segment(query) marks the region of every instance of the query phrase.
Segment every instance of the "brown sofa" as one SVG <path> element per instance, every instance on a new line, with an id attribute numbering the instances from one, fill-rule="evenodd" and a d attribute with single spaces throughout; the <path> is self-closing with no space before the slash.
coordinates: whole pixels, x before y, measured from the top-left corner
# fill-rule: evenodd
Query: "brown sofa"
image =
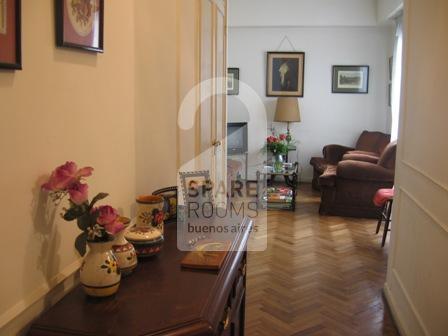
<path id="1" fill-rule="evenodd" d="M 337 165 L 342 160 L 351 160 L 368 162 L 373 163 L 377 163 L 381 154 L 390 141 L 390 135 L 378 132 L 363 131 L 358 139 L 355 148 L 334 144 L 328 145 L 323 148 L 323 157 L 312 157 L 310 163 L 314 167 L 314 172 L 312 184 L 314 189 L 320 190 L 319 182 L 319 178 L 324 172 L 329 165 Z"/>
<path id="2" fill-rule="evenodd" d="M 392 188 L 394 184 L 396 149 L 396 142 L 391 142 L 383 151 L 377 163 L 362 161 L 353 159 L 340 161 L 336 164 L 329 164 L 322 175 L 319 178 L 319 184 L 322 193 L 319 213 L 323 215 L 332 215 L 367 218 L 378 218 L 379 213 L 377 208 L 373 203 L 373 198 L 377 190 L 383 188 Z"/>

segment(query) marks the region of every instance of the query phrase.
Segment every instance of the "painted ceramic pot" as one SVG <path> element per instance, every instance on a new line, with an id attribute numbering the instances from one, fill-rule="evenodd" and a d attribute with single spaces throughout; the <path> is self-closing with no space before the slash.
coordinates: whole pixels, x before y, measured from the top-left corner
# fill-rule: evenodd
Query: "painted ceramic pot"
<path id="1" fill-rule="evenodd" d="M 165 202 L 163 210 L 165 213 L 165 223 L 175 221 L 177 218 L 177 188 L 177 186 L 170 187 L 157 190 L 153 192 L 153 195 L 163 196 Z"/>
<path id="2" fill-rule="evenodd" d="M 144 258 L 153 256 L 157 254 L 161 251 L 163 244 L 164 240 L 164 236 L 158 228 L 154 227 L 137 227 L 136 225 L 132 225 L 130 229 L 126 232 L 125 236 L 128 241 L 133 245 L 139 258 Z"/>
<path id="3" fill-rule="evenodd" d="M 137 228 L 144 229 L 154 228 L 158 229 L 163 236 L 164 230 L 164 219 L 165 215 L 163 209 L 164 209 L 165 201 L 163 197 L 155 195 L 144 195 L 136 198 L 137 203 L 136 226 Z"/>
<path id="4" fill-rule="evenodd" d="M 116 234 L 112 249 L 117 259 L 118 266 L 121 272 L 122 276 L 126 276 L 132 273 L 132 271 L 136 268 L 137 264 L 137 257 L 136 252 L 134 247 L 131 243 L 126 240 L 125 235 L 130 223 L 130 219 L 122 217 L 121 216 L 120 221 L 125 225 L 125 229 Z"/>
<path id="5" fill-rule="evenodd" d="M 80 271 L 80 280 L 86 294 L 95 297 L 105 297 L 110 296 L 116 293 L 119 287 L 121 278 L 121 273 L 117 263 L 117 260 L 111 248 L 113 243 L 111 242 L 88 242 L 89 250 L 83 261 Z"/>

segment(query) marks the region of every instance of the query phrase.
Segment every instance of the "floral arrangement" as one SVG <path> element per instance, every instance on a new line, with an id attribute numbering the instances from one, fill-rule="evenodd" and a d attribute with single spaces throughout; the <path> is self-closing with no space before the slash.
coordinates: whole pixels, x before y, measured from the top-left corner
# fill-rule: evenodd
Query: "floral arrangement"
<path id="1" fill-rule="evenodd" d="M 68 195 L 69 208 L 63 208 L 63 213 L 60 215 L 67 221 L 72 221 L 77 220 L 78 228 L 83 231 L 76 239 L 75 246 L 82 257 L 86 251 L 86 241 L 93 242 L 103 242 L 110 241 L 116 233 L 120 232 L 124 227 L 123 223 L 119 219 L 118 211 L 109 205 L 94 207 L 97 202 L 107 197 L 108 193 L 99 193 L 89 203 L 88 196 L 88 184 L 84 183 L 84 179 L 92 175 L 93 168 L 89 167 L 78 169 L 76 163 L 72 162 L 66 162 L 65 164 L 58 167 L 52 172 L 50 177 L 47 182 L 42 185 L 42 189 L 50 193 L 51 200 L 57 205 Z"/>
<path id="2" fill-rule="evenodd" d="M 287 135 L 285 134 L 281 134 L 277 137 L 273 135 L 267 137 L 266 142 L 265 149 L 271 152 L 274 156 L 279 155 L 284 155 L 288 153 L 288 147 L 289 141 L 287 141 Z"/>

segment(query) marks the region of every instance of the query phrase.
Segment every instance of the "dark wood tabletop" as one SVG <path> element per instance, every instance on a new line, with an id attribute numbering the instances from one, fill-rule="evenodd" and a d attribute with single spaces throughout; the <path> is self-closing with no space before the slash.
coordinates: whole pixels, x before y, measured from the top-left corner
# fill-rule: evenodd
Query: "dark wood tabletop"
<path id="1" fill-rule="evenodd" d="M 176 223 L 166 225 L 164 247 L 159 255 L 146 260 L 139 260 L 138 266 L 132 275 L 122 279 L 118 293 L 112 297 L 104 299 L 89 298 L 85 295 L 81 286 L 77 287 L 43 315 L 32 325 L 29 336 L 82 335 L 218 335 L 224 309 L 228 302 L 245 253 L 246 244 L 253 224 L 248 218 L 242 220 L 244 229 L 235 234 L 231 252 L 229 252 L 219 272 L 187 270 L 181 268 L 180 263 L 186 253 L 177 249 Z"/>

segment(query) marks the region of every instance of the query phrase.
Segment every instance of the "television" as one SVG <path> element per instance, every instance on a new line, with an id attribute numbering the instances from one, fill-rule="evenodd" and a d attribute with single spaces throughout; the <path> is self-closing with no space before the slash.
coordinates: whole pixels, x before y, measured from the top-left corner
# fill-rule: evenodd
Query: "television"
<path id="1" fill-rule="evenodd" d="M 227 123 L 227 151 L 229 155 L 236 154 L 242 154 L 247 153 L 248 149 L 248 126 L 246 122 L 233 123 Z"/>

